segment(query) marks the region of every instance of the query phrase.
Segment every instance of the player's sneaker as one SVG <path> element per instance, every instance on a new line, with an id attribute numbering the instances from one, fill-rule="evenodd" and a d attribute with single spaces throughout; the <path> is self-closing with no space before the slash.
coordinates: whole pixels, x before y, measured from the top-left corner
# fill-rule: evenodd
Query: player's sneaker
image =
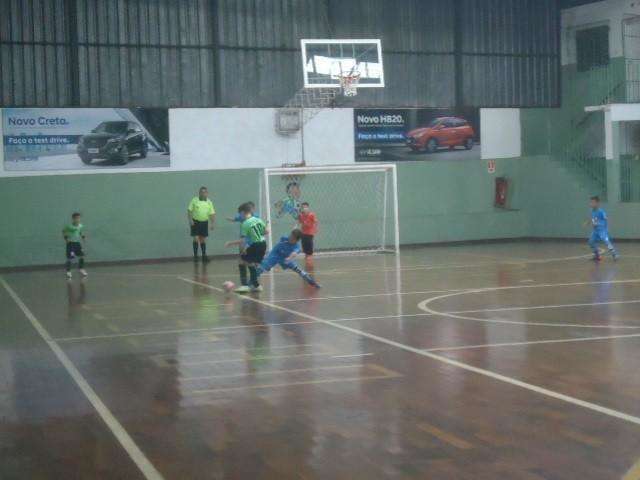
<path id="1" fill-rule="evenodd" d="M 602 259 L 600 255 L 593 255 L 591 259 L 591 261 L 596 262 L 600 262 Z"/>
<path id="2" fill-rule="evenodd" d="M 88 275 L 87 271 L 85 269 L 81 269 L 79 270 L 82 276 L 85 277 Z"/>
<path id="3" fill-rule="evenodd" d="M 66 277 L 69 279 L 73 278 L 72 277 L 72 273 L 69 271 L 66 272 Z"/>
<path id="4" fill-rule="evenodd" d="M 263 290 L 263 289 L 262 285 L 259 285 L 251 287 L 251 292 L 262 292 Z"/>
<path id="5" fill-rule="evenodd" d="M 312 276 L 308 275 L 305 279 L 309 285 L 319 289 L 321 286 Z"/>
<path id="6" fill-rule="evenodd" d="M 250 292 L 250 287 L 245 285 L 242 285 L 234 290 L 235 293 L 242 294 Z"/>
<path id="7" fill-rule="evenodd" d="M 616 252 L 612 252 L 612 257 L 614 261 L 618 261 L 620 257 L 618 253 Z"/>

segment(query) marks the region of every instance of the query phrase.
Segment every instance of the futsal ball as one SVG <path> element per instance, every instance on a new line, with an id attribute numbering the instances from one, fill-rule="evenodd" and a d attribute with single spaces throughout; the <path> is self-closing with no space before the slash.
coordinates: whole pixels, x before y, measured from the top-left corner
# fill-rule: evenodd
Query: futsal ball
<path id="1" fill-rule="evenodd" d="M 222 286 L 223 288 L 226 292 L 231 292 L 233 289 L 234 291 L 235 286 L 234 282 L 230 281 L 225 281 Z"/>

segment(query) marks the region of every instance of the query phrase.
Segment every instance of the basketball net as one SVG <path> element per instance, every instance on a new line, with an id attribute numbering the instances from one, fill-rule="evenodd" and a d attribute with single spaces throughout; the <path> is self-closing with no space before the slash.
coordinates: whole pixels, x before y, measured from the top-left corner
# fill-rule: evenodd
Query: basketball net
<path id="1" fill-rule="evenodd" d="M 349 73 L 340 75 L 339 79 L 342 91 L 345 97 L 352 97 L 357 95 L 357 89 L 359 82 L 360 77 L 360 73 Z"/>

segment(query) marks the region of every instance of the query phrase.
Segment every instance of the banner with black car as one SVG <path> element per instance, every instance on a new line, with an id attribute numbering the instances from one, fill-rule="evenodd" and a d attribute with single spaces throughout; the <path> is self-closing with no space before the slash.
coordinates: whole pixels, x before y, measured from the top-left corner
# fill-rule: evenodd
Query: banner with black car
<path id="1" fill-rule="evenodd" d="M 355 109 L 354 114 L 355 146 L 355 161 L 360 162 L 385 162 L 419 160 L 431 160 L 480 159 L 480 117 L 478 108 L 450 109 L 420 108 L 422 109 Z"/>
<path id="2" fill-rule="evenodd" d="M 5 171 L 38 171 L 137 168 L 165 168 L 170 166 L 168 109 L 154 108 L 136 108 L 132 109 L 114 108 L 6 108 L 2 110 L 2 125 Z"/>

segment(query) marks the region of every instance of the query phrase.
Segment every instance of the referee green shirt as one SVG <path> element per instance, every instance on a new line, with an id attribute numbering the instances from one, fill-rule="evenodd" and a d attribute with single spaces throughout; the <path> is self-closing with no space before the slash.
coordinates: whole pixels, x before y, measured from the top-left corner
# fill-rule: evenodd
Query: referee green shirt
<path id="1" fill-rule="evenodd" d="M 215 214 L 215 209 L 213 204 L 210 199 L 202 200 L 197 196 L 190 201 L 188 208 L 188 210 L 191 214 L 192 218 L 196 221 L 203 222 L 208 221 L 211 215 Z"/>

